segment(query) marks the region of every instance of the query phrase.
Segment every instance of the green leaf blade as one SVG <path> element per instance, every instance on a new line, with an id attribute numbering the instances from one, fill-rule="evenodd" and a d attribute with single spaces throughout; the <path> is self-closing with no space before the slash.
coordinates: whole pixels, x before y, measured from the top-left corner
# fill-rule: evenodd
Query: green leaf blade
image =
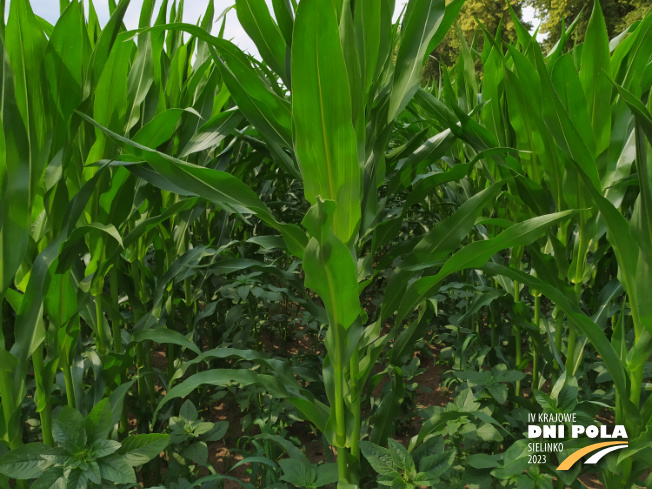
<path id="1" fill-rule="evenodd" d="M 295 148 L 301 164 L 306 199 L 314 205 L 318 198 L 335 202 L 336 206 L 333 222 L 334 233 L 343 242 L 348 244 L 357 233 L 360 219 L 361 170 L 357 158 L 356 137 L 352 122 L 352 112 L 347 72 L 339 36 L 336 15 L 331 2 L 309 1 L 300 3 L 295 24 L 292 51 L 292 78 L 293 82 L 292 107 L 295 132 Z"/>
<path id="2" fill-rule="evenodd" d="M 589 107 L 589 112 L 596 142 L 596 156 L 608 148 L 611 128 L 611 112 L 610 101 L 613 88 L 608 75 L 611 71 L 608 33 L 605 21 L 599 1 L 595 0 L 592 14 L 589 21 L 585 37 L 581 63 L 580 79 L 585 92 Z"/>
<path id="3" fill-rule="evenodd" d="M 438 30 L 444 19 L 446 7 L 444 0 L 411 0 L 408 5 L 402 27 L 402 37 L 396 61 L 394 80 L 390 100 L 388 121 L 392 121 L 407 105 L 419 87 L 424 67 L 425 57 L 428 52 L 430 41 Z"/>

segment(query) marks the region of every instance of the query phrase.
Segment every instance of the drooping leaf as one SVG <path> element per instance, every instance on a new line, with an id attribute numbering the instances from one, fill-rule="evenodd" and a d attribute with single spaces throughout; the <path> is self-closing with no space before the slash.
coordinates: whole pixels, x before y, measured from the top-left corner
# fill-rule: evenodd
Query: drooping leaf
<path id="1" fill-rule="evenodd" d="M 488 271 L 515 278 L 521 282 L 529 285 L 532 289 L 540 291 L 556 303 L 589 338 L 592 344 L 600 354 L 614 380 L 616 389 L 623 395 L 623 399 L 626 399 L 626 382 L 623 367 L 611 345 L 600 328 L 589 318 L 579 311 L 578 307 L 565 295 L 552 286 L 519 270 L 488 262 L 483 268 Z"/>
<path id="2" fill-rule="evenodd" d="M 115 455 L 101 459 L 98 463 L 102 479 L 118 484 L 136 484 L 137 482 L 134 470 L 125 457 L 118 455 Z"/>
<path id="3" fill-rule="evenodd" d="M 139 466 L 144 464 L 156 457 L 165 450 L 169 443 L 169 435 L 157 433 L 151 434 L 143 434 L 128 437 L 122 441 L 122 445 L 118 452 L 131 466 Z"/>
<path id="4" fill-rule="evenodd" d="M 409 286 L 399 308 L 398 318 L 402 319 L 441 282 L 441 280 L 452 273 L 468 268 L 476 268 L 481 267 L 490 259 L 492 255 L 503 249 L 514 246 L 521 246 L 529 244 L 539 237 L 545 230 L 554 224 L 568 218 L 575 211 L 565 211 L 538 217 L 532 218 L 521 223 L 515 224 L 494 238 L 474 242 L 463 248 L 448 259 L 436 275 L 419 278 Z"/>
<path id="5" fill-rule="evenodd" d="M 242 214 L 252 213 L 257 215 L 267 224 L 278 229 L 283 234 L 289 249 L 298 256 L 302 256 L 306 241 L 306 235 L 295 225 L 282 223 L 276 220 L 267 207 L 249 187 L 237 178 L 225 172 L 220 171 L 189 164 L 165 154 L 143 146 L 119 135 L 98 124 L 84 114 L 81 116 L 98 127 L 112 138 L 125 146 L 130 147 L 135 155 L 144 159 L 168 181 L 185 190 L 192 195 L 196 195 L 215 202 L 231 212 Z"/>
<path id="6" fill-rule="evenodd" d="M 24 445 L 13 450 L 0 458 L 0 473 L 12 478 L 21 479 L 31 479 L 39 477 L 46 470 L 50 463 L 41 456 L 50 448 L 42 443 L 32 443 Z"/>

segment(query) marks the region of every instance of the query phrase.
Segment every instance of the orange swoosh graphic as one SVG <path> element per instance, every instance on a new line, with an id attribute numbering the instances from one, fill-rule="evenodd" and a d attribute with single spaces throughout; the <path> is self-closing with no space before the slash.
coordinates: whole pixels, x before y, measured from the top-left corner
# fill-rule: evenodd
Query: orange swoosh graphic
<path id="1" fill-rule="evenodd" d="M 624 445 L 628 442 L 620 441 L 615 442 L 604 442 L 593 444 L 578 450 L 566 458 L 557 468 L 558 471 L 568 470 L 580 459 L 585 455 L 601 448 L 614 445 Z"/>

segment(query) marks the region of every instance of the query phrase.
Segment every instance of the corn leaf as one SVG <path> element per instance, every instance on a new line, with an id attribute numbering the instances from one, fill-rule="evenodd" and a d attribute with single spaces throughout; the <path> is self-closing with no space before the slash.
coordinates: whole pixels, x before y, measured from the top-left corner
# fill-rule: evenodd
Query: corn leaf
<path id="1" fill-rule="evenodd" d="M 388 121 L 392 121 L 407 105 L 419 87 L 424 65 L 424 57 L 429 53 L 428 49 L 430 41 L 438 30 L 443 21 L 446 8 L 444 0 L 410 0 L 403 22 L 401 30 L 401 43 L 397 54 L 395 71 L 389 106 Z"/>
<path id="2" fill-rule="evenodd" d="M 436 275 L 424 277 L 416 280 L 408 287 L 399 307 L 397 320 L 401 320 L 409 313 L 438 286 L 444 278 L 455 272 L 469 268 L 480 268 L 490 259 L 492 255 L 503 249 L 514 246 L 523 246 L 529 244 L 539 237 L 549 227 L 571 216 L 575 211 L 564 211 L 557 213 L 532 218 L 521 223 L 515 224 L 504 231 L 494 238 L 474 242 L 466 246 L 452 256 L 442 267 Z"/>
<path id="3" fill-rule="evenodd" d="M 347 72 L 340 40 L 336 15 L 330 2 L 308 0 L 300 4 L 295 23 L 292 51 L 292 77 L 293 83 L 292 104 L 295 148 L 302 170 L 306 200 L 314 205 L 318 198 L 334 201 L 333 230 L 336 237 L 344 243 L 349 243 L 357 233 L 361 213 L 360 206 L 361 169 L 358 163 L 355 134 L 352 123 L 352 112 Z"/>
<path id="4" fill-rule="evenodd" d="M 264 0 L 236 0 L 235 5 L 239 21 L 251 39 L 255 43 L 262 58 L 277 75 L 289 86 L 289 80 L 285 68 L 286 42 L 278 27 L 272 18 Z"/>
<path id="5" fill-rule="evenodd" d="M 586 32 L 582 52 L 580 78 L 588 103 L 591 123 L 595 137 L 597 155 L 606 150 L 609 144 L 611 123 L 611 112 L 610 101 L 613 88 L 608 75 L 611 71 L 610 66 L 609 40 L 605 22 L 599 0 L 595 0 L 593 9 Z"/>

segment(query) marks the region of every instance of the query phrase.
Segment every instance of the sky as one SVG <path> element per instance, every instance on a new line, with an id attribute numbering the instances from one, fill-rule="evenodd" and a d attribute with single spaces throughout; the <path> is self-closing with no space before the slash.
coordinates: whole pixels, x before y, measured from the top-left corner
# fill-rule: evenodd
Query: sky
<path id="1" fill-rule="evenodd" d="M 238 21 L 235 10 L 228 11 L 225 30 L 225 38 L 230 39 L 243 50 L 253 55 L 258 55 L 257 50 L 254 44 L 248 37 Z M 51 23 L 55 23 L 59 15 L 59 2 L 55 0 L 31 0 L 31 4 L 35 13 Z M 204 14 L 209 0 L 186 0 L 184 11 L 184 21 L 193 24 Z M 124 21 L 127 29 L 137 29 L 139 13 L 142 5 L 142 0 L 132 0 L 126 13 Z M 101 24 L 105 24 L 109 17 L 108 0 L 93 0 Z M 233 4 L 234 0 L 215 0 L 215 6 L 216 16 L 223 12 L 226 8 Z M 523 7 L 523 19 L 536 25 L 533 7 Z M 395 18 L 399 15 L 406 1 L 400 0 L 396 2 Z M 214 26 L 214 33 L 218 32 L 221 25 L 221 21 Z M 158 11 L 158 7 L 162 0 L 156 0 L 155 15 Z M 271 0 L 266 0 L 271 10 Z M 9 7 L 10 0 L 7 3 L 7 11 Z M 89 0 L 84 0 L 85 5 Z"/>

